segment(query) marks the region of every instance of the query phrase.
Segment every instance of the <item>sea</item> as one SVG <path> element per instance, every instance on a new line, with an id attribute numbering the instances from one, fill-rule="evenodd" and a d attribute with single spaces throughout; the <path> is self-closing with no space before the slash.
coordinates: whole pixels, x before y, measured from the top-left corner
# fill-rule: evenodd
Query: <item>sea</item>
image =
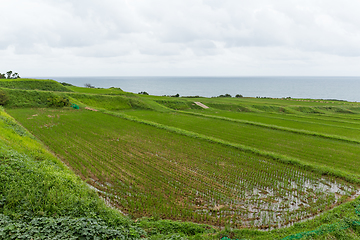
<path id="1" fill-rule="evenodd" d="M 298 77 L 294 76 L 284 77 L 269 76 L 249 77 L 183 77 L 170 76 L 164 77 L 143 77 L 128 76 L 97 77 L 93 76 L 87 77 L 36 77 L 43 79 L 52 79 L 61 82 L 65 82 L 82 87 L 87 83 L 97 87 L 103 88 L 118 87 L 125 91 L 135 93 L 146 92 L 152 95 L 156 95 L 160 96 L 167 95 L 193 96 L 212 97 L 227 94 L 233 96 L 240 94 L 245 97 L 262 97 L 281 98 L 285 97 L 298 98 L 321 99 L 332 99 L 356 102 L 360 102 L 360 77 L 346 77 L 334 76 L 330 77 L 326 76 L 322 77 L 316 76 Z"/>

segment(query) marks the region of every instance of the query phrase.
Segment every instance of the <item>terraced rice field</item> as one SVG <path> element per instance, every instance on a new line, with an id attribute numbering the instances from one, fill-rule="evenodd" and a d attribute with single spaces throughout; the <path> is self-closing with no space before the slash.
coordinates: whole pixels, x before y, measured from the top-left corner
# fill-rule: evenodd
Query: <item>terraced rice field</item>
<path id="1" fill-rule="evenodd" d="M 360 166 L 358 163 L 358 156 L 360 156 L 360 141 L 349 142 L 330 137 L 326 138 L 314 135 L 285 131 L 270 127 L 259 126 L 240 122 L 234 122 L 202 116 L 194 116 L 178 112 L 162 113 L 150 111 L 130 111 L 126 113 L 140 118 L 156 122 L 162 124 L 176 127 L 190 131 L 218 138 L 229 142 L 241 144 L 255 148 L 292 157 L 311 164 L 326 166 L 356 174 L 360 172 Z M 329 136 L 335 133 L 330 129 Z M 300 127 L 303 123 L 295 123 Z"/>
<path id="2" fill-rule="evenodd" d="M 297 221 L 314 216 L 346 200 L 357 193 L 357 186 L 334 177 L 329 177 L 305 170 L 293 165 L 280 162 L 226 145 L 175 133 L 136 121 L 132 121 L 98 112 L 67 109 L 13 109 L 7 111 L 25 127 L 42 141 L 74 171 L 96 189 L 104 197 L 124 212 L 135 217 L 149 216 L 206 223 L 219 226 L 254 227 L 265 229 L 285 226 Z M 321 138 L 272 129 L 180 113 L 160 113 L 149 111 L 128 111 L 129 114 L 163 124 L 214 137 L 231 142 L 244 144 L 263 150 L 278 152 L 317 164 L 337 167 L 343 170 L 357 174 L 360 170 L 355 161 L 360 152 L 358 144 L 338 140 Z"/>
<path id="3" fill-rule="evenodd" d="M 203 114 L 217 116 L 226 117 L 232 119 L 251 121 L 261 123 L 284 127 L 296 129 L 316 132 L 325 134 L 341 136 L 353 139 L 360 140 L 360 120 L 354 120 L 334 118 L 327 117 L 319 115 L 313 116 L 285 114 L 267 113 L 256 113 L 246 112 L 248 113 L 235 112 L 216 110 L 203 112 Z M 196 113 L 197 111 L 191 111 Z"/>

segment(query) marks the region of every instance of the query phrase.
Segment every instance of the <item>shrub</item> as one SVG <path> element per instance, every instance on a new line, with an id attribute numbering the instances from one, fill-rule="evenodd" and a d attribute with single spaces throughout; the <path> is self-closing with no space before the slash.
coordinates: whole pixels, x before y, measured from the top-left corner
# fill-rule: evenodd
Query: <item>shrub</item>
<path id="1" fill-rule="evenodd" d="M 69 83 L 64 82 L 60 82 L 61 85 L 66 86 L 75 86 Z"/>
<path id="2" fill-rule="evenodd" d="M 51 98 L 48 98 L 48 106 L 51 107 L 61 107 L 70 106 L 70 102 L 68 98 L 57 96 L 55 96 Z"/>
<path id="3" fill-rule="evenodd" d="M 94 86 L 89 83 L 85 83 L 84 86 L 87 88 L 95 88 L 95 86 Z"/>
<path id="4" fill-rule="evenodd" d="M 220 98 L 225 97 L 233 97 L 229 94 L 224 94 L 226 95 L 221 95 L 217 96 Z"/>
<path id="5" fill-rule="evenodd" d="M 9 101 L 9 97 L 8 95 L 5 91 L 1 90 L 0 91 L 0 105 L 4 105 Z"/>

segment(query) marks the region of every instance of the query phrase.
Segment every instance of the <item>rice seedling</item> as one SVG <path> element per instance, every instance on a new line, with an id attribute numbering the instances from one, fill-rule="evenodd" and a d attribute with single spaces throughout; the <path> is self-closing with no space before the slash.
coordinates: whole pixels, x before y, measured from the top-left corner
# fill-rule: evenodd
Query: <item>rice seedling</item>
<path id="1" fill-rule="evenodd" d="M 123 212 L 134 217 L 148 216 L 204 223 L 220 226 L 228 225 L 269 229 L 288 225 L 300 220 L 308 218 L 323 212 L 356 193 L 356 186 L 334 177 L 327 177 L 314 172 L 307 171 L 294 165 L 285 164 L 270 158 L 214 142 L 210 142 L 203 139 L 177 134 L 157 127 L 92 111 L 63 109 L 17 109 L 8 111 L 15 117 L 31 132 L 42 141 L 73 170 L 96 189 L 100 195 L 110 198 L 109 201 Z"/>

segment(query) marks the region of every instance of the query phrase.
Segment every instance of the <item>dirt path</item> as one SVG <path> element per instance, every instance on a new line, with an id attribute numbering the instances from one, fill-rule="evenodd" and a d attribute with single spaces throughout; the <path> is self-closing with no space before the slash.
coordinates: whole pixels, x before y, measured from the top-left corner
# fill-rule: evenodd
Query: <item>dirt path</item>
<path id="1" fill-rule="evenodd" d="M 205 105 L 200 102 L 194 102 L 195 104 L 205 109 L 208 109 L 209 107 Z"/>

